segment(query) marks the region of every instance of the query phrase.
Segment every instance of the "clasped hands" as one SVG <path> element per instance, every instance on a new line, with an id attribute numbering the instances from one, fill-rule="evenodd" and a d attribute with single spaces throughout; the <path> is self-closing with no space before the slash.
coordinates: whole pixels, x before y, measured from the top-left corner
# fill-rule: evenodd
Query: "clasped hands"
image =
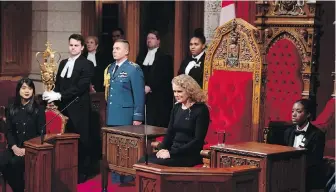
<path id="1" fill-rule="evenodd" d="M 163 149 L 159 150 L 156 154 L 156 156 L 157 158 L 166 159 L 170 158 L 170 154 L 169 151 L 165 149 Z"/>
<path id="2" fill-rule="evenodd" d="M 49 103 L 54 101 L 62 99 L 61 98 L 61 94 L 53 91 L 45 91 L 42 96 L 43 101 L 44 100 L 47 100 L 48 102 Z"/>
<path id="3" fill-rule="evenodd" d="M 18 156 L 24 156 L 25 154 L 25 148 L 20 148 L 15 145 L 11 147 L 13 148 L 12 149 L 15 155 Z"/>

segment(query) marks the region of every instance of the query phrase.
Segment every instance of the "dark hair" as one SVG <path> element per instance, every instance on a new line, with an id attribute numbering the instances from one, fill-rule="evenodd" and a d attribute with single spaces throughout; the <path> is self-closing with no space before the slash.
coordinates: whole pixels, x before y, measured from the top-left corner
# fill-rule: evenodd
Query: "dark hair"
<path id="1" fill-rule="evenodd" d="M 303 105 L 304 111 L 307 113 L 312 114 L 313 110 L 313 106 L 311 100 L 307 99 L 301 99 L 299 100 L 298 100 L 294 103 L 301 103 L 299 104 Z"/>
<path id="2" fill-rule="evenodd" d="M 23 84 L 26 83 L 27 85 L 28 86 L 33 89 L 33 94 L 28 103 L 26 109 L 29 114 L 31 114 L 37 110 L 38 110 L 38 107 L 34 99 L 35 91 L 35 86 L 32 80 L 27 77 L 25 77 L 18 81 L 16 88 L 16 94 L 15 99 L 12 105 L 9 106 L 9 110 L 10 116 L 13 116 L 18 112 L 21 105 L 21 101 L 20 90 Z"/>
<path id="3" fill-rule="evenodd" d="M 128 41 L 123 39 L 118 39 L 114 42 L 117 43 L 115 42 L 120 42 L 126 44 L 128 48 L 129 52 L 130 50 L 130 45 Z"/>
<path id="4" fill-rule="evenodd" d="M 156 30 L 150 30 L 147 35 L 150 34 L 154 34 L 158 40 L 160 40 L 160 36 L 158 31 Z"/>
<path id="5" fill-rule="evenodd" d="M 70 41 L 70 39 L 74 39 L 81 42 L 81 45 L 84 46 L 85 45 L 85 41 L 83 36 L 79 34 L 74 34 L 70 35 L 70 36 L 68 40 Z"/>
<path id="6" fill-rule="evenodd" d="M 194 30 L 194 35 L 191 37 L 194 38 L 194 37 L 200 39 L 201 43 L 204 44 L 206 43 L 206 40 L 204 35 L 203 30 L 202 28 L 198 28 Z"/>
<path id="7" fill-rule="evenodd" d="M 120 28 L 114 28 L 112 31 L 112 33 L 116 31 L 119 31 L 121 35 L 124 35 L 124 31 Z"/>

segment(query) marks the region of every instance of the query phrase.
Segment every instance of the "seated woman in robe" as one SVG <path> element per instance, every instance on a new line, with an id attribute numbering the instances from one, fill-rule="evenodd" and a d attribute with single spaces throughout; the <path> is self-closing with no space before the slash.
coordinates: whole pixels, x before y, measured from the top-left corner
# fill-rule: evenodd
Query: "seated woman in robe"
<path id="1" fill-rule="evenodd" d="M 206 97 L 199 85 L 192 77 L 184 74 L 175 77 L 172 81 L 172 86 L 175 98 L 177 102 L 174 106 L 171 113 L 168 129 L 163 141 L 159 146 L 160 150 L 156 153 L 149 155 L 148 160 L 151 163 L 169 166 L 176 166 L 191 167 L 202 163 L 202 159 L 200 152 L 203 148 L 205 136 L 206 136 L 210 120 L 208 105 L 205 103 Z M 142 157 L 139 162 L 144 163 L 146 157 Z"/>
<path id="2" fill-rule="evenodd" d="M 42 127 L 45 134 L 45 130 L 44 126 L 46 122 L 45 114 L 45 110 L 36 103 L 34 99 L 35 92 L 35 88 L 34 84 L 32 80 L 28 78 L 22 78 L 18 83 L 16 89 L 16 96 L 13 104 L 9 105 L 6 116 L 6 121 L 7 131 L 6 136 L 8 143 L 8 148 L 1 164 L 5 165 L 4 175 L 9 184 L 14 192 L 24 192 L 24 170 L 25 172 L 24 163 L 25 149 L 23 143 L 28 140 L 41 135 L 41 131 Z M 8 162 L 3 162 L 5 159 Z"/>
<path id="3" fill-rule="evenodd" d="M 205 50 L 206 44 L 205 46 L 206 41 L 205 37 L 203 33 L 203 29 L 199 28 L 194 31 L 194 35 L 193 36 L 190 40 L 189 47 L 191 56 L 187 56 L 182 62 L 179 69 L 178 74 L 178 75 L 183 74 L 189 75 L 189 76 L 193 77 L 200 86 L 202 89 L 203 83 L 203 75 L 205 55 Z"/>
<path id="4" fill-rule="evenodd" d="M 307 149 L 306 158 L 306 190 L 314 189 L 318 188 L 323 187 L 322 180 L 323 176 L 321 175 L 323 171 L 322 167 L 323 159 L 323 155 L 325 143 L 325 134 L 319 129 L 314 126 L 310 121 L 312 109 L 312 105 L 309 99 L 302 99 L 295 102 L 292 109 L 292 121 L 294 126 L 287 129 L 284 134 L 284 140 L 286 145 L 294 147 L 305 148 Z"/>

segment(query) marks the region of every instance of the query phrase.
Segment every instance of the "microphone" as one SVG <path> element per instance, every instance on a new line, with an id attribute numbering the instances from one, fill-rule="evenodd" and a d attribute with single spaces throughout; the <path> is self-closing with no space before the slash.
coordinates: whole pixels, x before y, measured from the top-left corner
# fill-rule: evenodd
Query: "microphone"
<path id="1" fill-rule="evenodd" d="M 147 146 L 148 141 L 147 132 L 147 117 L 146 108 L 146 104 L 145 106 L 145 115 L 144 113 L 145 119 L 145 126 L 144 124 L 145 132 L 145 164 L 148 165 L 148 146 L 147 148 L 148 144 Z"/>
<path id="2" fill-rule="evenodd" d="M 44 132 L 44 128 L 50 124 L 52 121 L 53 123 L 53 120 L 57 117 L 66 109 L 73 103 L 78 100 L 79 97 L 77 96 L 76 98 L 72 100 L 69 104 L 58 113 L 49 121 L 44 125 L 41 127 L 41 144 L 45 143 L 44 142 L 44 138 L 45 134 Z"/>

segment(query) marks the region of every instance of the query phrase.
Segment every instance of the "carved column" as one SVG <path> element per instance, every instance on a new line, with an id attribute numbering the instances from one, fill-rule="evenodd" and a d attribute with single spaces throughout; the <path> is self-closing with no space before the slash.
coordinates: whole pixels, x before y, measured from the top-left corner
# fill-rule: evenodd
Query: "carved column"
<path id="1" fill-rule="evenodd" d="M 126 38 L 129 42 L 130 43 L 130 47 L 129 60 L 135 62 L 139 49 L 139 42 L 140 16 L 140 2 L 138 1 L 128 1 L 126 4 L 126 11 L 127 13 L 125 27 Z"/>
<path id="2" fill-rule="evenodd" d="M 207 44 L 212 41 L 212 39 L 215 33 L 215 29 L 218 27 L 219 23 L 221 7 L 221 1 L 204 1 L 204 33 L 206 40 Z"/>
<path id="3" fill-rule="evenodd" d="M 175 4 L 175 17 L 174 38 L 174 75 L 178 74 L 177 73 L 182 60 L 184 59 L 187 53 L 186 51 L 188 44 L 188 26 L 188 21 L 186 16 L 185 18 L 185 14 L 188 10 L 188 7 L 187 2 L 183 1 L 176 1 Z"/>

